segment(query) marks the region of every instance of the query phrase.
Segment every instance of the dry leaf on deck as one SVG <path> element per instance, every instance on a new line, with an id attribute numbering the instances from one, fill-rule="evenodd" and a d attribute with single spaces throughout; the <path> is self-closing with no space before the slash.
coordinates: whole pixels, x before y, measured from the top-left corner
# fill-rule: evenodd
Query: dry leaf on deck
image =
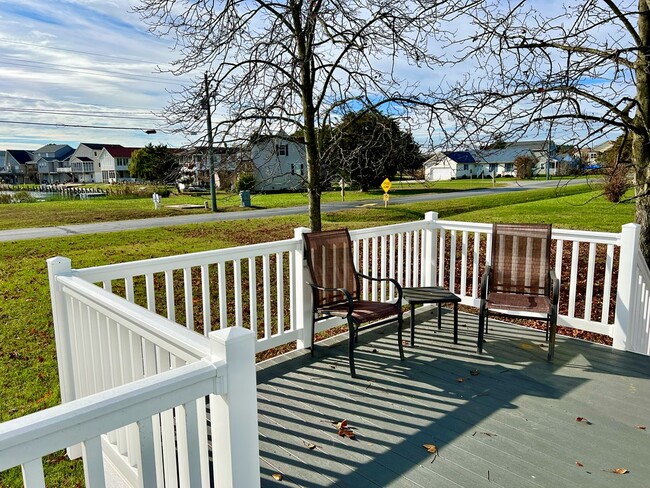
<path id="1" fill-rule="evenodd" d="M 465 380 L 465 378 L 461 377 L 460 377 L 456 379 L 456 382 L 464 382 Z"/>
<path id="2" fill-rule="evenodd" d="M 437 446 L 433 444 L 424 444 L 423 446 L 429 453 L 434 454 L 437 452 Z"/>
<path id="3" fill-rule="evenodd" d="M 646 430 L 646 426 L 644 425 L 636 425 L 635 427 L 640 430 Z"/>
<path id="4" fill-rule="evenodd" d="M 280 481 L 284 480 L 282 474 L 278 473 L 273 473 L 272 476 L 275 480 Z"/>
<path id="5" fill-rule="evenodd" d="M 613 468 L 615 469 L 611 469 L 611 472 L 615 474 L 625 474 L 629 473 L 629 470 L 624 468 Z"/>
<path id="6" fill-rule="evenodd" d="M 307 448 L 310 450 L 312 450 L 316 448 L 317 446 L 314 444 L 310 443 L 306 443 Z"/>
<path id="7" fill-rule="evenodd" d="M 519 343 L 518 347 L 521 349 L 530 351 L 531 350 L 535 349 L 535 347 L 533 344 L 522 342 L 523 343 Z"/>
<path id="8" fill-rule="evenodd" d="M 577 422 L 584 423 L 587 425 L 592 425 L 592 422 L 585 418 L 581 417 L 577 417 L 576 420 Z"/>
<path id="9" fill-rule="evenodd" d="M 348 424 L 347 420 L 343 420 L 337 423 L 337 428 L 340 429 L 346 428 L 348 425 Z"/>
<path id="10" fill-rule="evenodd" d="M 576 466 L 580 467 L 584 467 L 584 464 L 579 461 L 577 461 L 575 462 Z"/>

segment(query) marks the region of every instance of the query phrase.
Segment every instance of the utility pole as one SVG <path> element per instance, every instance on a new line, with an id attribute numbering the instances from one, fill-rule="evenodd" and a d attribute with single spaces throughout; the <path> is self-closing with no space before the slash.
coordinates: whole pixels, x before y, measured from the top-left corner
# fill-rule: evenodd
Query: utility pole
<path id="1" fill-rule="evenodd" d="M 204 75 L 205 93 L 205 97 L 203 101 L 203 107 L 207 112 L 208 147 L 207 152 L 209 168 L 211 203 L 212 212 L 217 212 L 216 190 L 215 183 L 215 172 L 213 154 L 213 142 L 211 118 L 211 113 L 210 94 L 208 76 L 207 71 Z"/>

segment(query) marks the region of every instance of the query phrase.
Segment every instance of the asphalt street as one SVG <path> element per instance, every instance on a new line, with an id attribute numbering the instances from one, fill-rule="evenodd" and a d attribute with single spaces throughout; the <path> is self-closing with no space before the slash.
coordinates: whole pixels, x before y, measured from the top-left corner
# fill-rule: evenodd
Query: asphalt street
<path id="1" fill-rule="evenodd" d="M 55 237 L 60 237 L 87 234 L 112 232 L 199 223 L 213 222 L 292 215 L 307 214 L 308 206 L 295 207 L 266 209 L 251 209 L 243 211 L 193 214 L 177 216 L 129 220 L 33 228 L 16 229 L 0 231 L 0 242 Z M 584 179 L 561 181 L 556 180 L 546 181 L 513 181 L 508 187 L 493 188 L 434 194 L 423 194 L 399 197 L 391 197 L 390 204 L 429 201 L 435 201 L 474 196 L 480 196 L 532 189 L 554 187 L 560 185 L 583 183 Z M 321 209 L 322 213 L 371 205 L 383 205 L 383 200 L 350 201 L 322 204 Z"/>

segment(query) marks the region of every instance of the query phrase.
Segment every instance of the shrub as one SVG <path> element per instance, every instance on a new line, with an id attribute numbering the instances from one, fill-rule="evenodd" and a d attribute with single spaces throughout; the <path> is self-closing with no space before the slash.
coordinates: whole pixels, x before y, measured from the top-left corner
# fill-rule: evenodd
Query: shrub
<path id="1" fill-rule="evenodd" d="M 14 194 L 12 200 L 16 203 L 31 203 L 36 201 L 36 198 L 35 198 L 26 191 L 24 190 L 20 190 Z"/>
<path id="2" fill-rule="evenodd" d="M 618 203 L 631 186 L 628 176 L 629 167 L 626 165 L 621 163 L 617 164 L 608 164 L 605 168 L 603 192 L 605 197 L 611 202 Z"/>
<path id="3" fill-rule="evenodd" d="M 2 193 L 4 194 L 0 194 L 0 204 L 8 204 L 12 203 L 12 198 L 10 194 Z"/>
<path id="4" fill-rule="evenodd" d="M 250 173 L 241 173 L 238 178 L 235 187 L 236 191 L 252 190 L 255 186 L 256 180 L 254 175 Z"/>
<path id="5" fill-rule="evenodd" d="M 536 166 L 537 160 L 533 156 L 527 155 L 519 155 L 514 160 L 514 165 L 517 178 L 522 179 L 529 179 L 533 177 L 533 171 L 535 164 Z"/>

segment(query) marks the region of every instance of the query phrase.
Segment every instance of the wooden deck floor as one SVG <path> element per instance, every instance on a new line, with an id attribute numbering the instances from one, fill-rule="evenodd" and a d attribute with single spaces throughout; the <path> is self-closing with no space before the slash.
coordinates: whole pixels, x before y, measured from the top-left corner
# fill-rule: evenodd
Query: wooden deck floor
<path id="1" fill-rule="evenodd" d="M 398 360 L 395 327 L 362 334 L 357 351 L 358 380 L 349 378 L 345 341 L 318 346 L 315 359 L 303 352 L 261 363 L 258 372 L 258 397 L 262 482 L 263 487 L 497 487 L 650 487 L 650 433 L 636 426 L 650 426 L 650 358 L 558 336 L 555 363 L 547 364 L 543 333 L 493 321 L 482 357 L 475 353 L 477 316 L 460 314 L 460 344 L 452 344 L 451 311 L 444 314 L 442 332 L 435 329 L 435 311 L 418 314 L 415 348 L 406 347 L 406 362 Z M 356 435 L 355 440 L 338 436 L 334 423 L 346 418 Z M 435 444 L 439 455 L 428 453 L 422 444 Z M 627 468 L 630 473 L 618 475 L 609 470 Z M 277 472 L 283 476 L 281 482 L 272 478 Z"/>

